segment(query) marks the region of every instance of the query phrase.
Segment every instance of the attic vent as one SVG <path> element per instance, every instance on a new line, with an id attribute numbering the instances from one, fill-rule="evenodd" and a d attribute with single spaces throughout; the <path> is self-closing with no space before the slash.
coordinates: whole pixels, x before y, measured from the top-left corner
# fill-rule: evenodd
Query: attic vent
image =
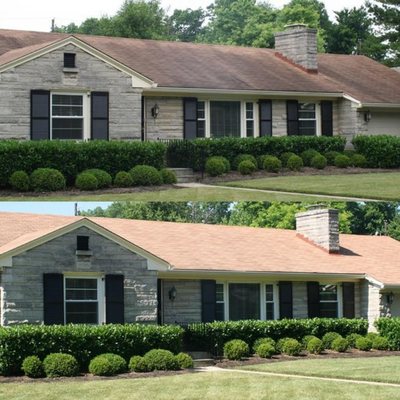
<path id="1" fill-rule="evenodd" d="M 89 249 L 89 237 L 87 236 L 77 236 L 77 250 L 84 251 L 88 251 Z"/>
<path id="2" fill-rule="evenodd" d="M 64 68 L 76 68 L 76 54 L 72 53 L 64 53 Z"/>

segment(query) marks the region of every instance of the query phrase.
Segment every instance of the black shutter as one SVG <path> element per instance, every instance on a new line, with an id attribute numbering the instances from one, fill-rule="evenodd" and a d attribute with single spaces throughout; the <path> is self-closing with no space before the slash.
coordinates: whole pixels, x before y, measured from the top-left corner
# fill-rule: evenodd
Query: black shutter
<path id="1" fill-rule="evenodd" d="M 108 92 L 91 92 L 91 140 L 109 140 L 109 96 Z"/>
<path id="2" fill-rule="evenodd" d="M 293 318 L 293 299 L 292 286 L 292 282 L 286 281 L 280 281 L 278 287 L 279 285 L 279 309 L 280 319 L 287 318 Z"/>
<path id="3" fill-rule="evenodd" d="M 197 135 L 197 98 L 183 98 L 184 116 L 184 139 L 191 140 L 196 139 Z"/>
<path id="4" fill-rule="evenodd" d="M 56 273 L 48 273 L 43 275 L 43 297 L 44 319 L 44 325 L 59 324 L 64 324 L 64 292 L 63 275 Z"/>
<path id="5" fill-rule="evenodd" d="M 272 101 L 270 100 L 259 100 L 259 104 L 260 126 L 260 136 L 272 136 Z"/>
<path id="6" fill-rule="evenodd" d="M 215 321 L 216 317 L 216 280 L 201 280 L 201 290 L 202 312 L 202 322 L 211 322 Z"/>
<path id="7" fill-rule="evenodd" d="M 333 134 L 333 105 L 332 101 L 322 101 L 321 104 L 321 119 L 322 121 L 321 132 L 323 136 L 332 136 Z"/>
<path id="8" fill-rule="evenodd" d="M 343 283 L 343 317 L 348 318 L 354 318 L 355 316 L 355 287 L 354 283 L 346 282 L 347 283 Z"/>
<path id="9" fill-rule="evenodd" d="M 42 90 L 31 90 L 31 140 L 50 140 L 50 92 Z"/>
<path id="10" fill-rule="evenodd" d="M 124 276 L 115 274 L 105 275 L 105 285 L 106 307 L 106 323 L 113 323 L 124 324 Z"/>
<path id="11" fill-rule="evenodd" d="M 288 100 L 287 103 L 287 135 L 298 135 L 299 133 L 298 112 L 298 101 L 294 100 Z"/>
<path id="12" fill-rule="evenodd" d="M 307 287 L 308 309 L 308 317 L 310 318 L 319 317 L 320 315 L 320 309 L 319 288 L 319 282 L 307 282 Z"/>

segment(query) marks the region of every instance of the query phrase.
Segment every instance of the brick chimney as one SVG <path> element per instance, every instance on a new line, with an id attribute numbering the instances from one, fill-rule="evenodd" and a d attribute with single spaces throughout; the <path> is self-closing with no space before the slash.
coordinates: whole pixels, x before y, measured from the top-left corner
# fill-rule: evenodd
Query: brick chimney
<path id="1" fill-rule="evenodd" d="M 305 212 L 296 214 L 296 227 L 297 235 L 306 239 L 330 253 L 338 253 L 340 249 L 339 240 L 339 214 L 337 209 L 327 209 L 317 205 L 316 206 L 312 206 Z"/>
<path id="2" fill-rule="evenodd" d="M 285 31 L 281 32 L 275 34 L 275 50 L 277 51 L 277 55 L 291 62 L 302 69 L 311 73 L 317 73 L 318 69 L 317 56 L 317 29 L 312 29 L 302 24 L 285 25 Z"/>

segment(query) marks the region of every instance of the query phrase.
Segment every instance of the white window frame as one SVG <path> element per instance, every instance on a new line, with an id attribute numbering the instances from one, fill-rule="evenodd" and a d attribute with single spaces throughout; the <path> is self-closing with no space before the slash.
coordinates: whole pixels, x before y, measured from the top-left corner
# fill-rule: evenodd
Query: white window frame
<path id="1" fill-rule="evenodd" d="M 90 92 L 71 92 L 55 91 L 51 91 L 50 94 L 50 140 L 53 140 L 53 119 L 61 118 L 76 119 L 83 119 L 83 135 L 82 140 L 90 140 Z M 78 96 L 82 96 L 82 116 L 76 117 L 61 116 L 57 116 L 53 117 L 53 95 Z M 78 140 L 76 139 L 61 139 L 64 140 Z"/>
<path id="2" fill-rule="evenodd" d="M 67 302 L 70 303 L 77 302 L 75 303 L 88 302 L 98 302 L 98 325 L 102 325 L 106 322 L 105 315 L 105 279 L 103 275 L 99 276 L 98 274 L 94 275 L 87 274 L 83 275 L 79 274 L 64 274 L 63 281 L 64 292 L 63 295 L 64 319 L 64 324 L 66 324 L 66 306 Z M 84 300 L 79 300 L 75 301 L 66 299 L 66 279 L 97 279 L 97 301 L 92 300 L 92 301 L 88 300 L 82 301 Z"/>
<path id="3" fill-rule="evenodd" d="M 322 303 L 337 303 L 337 317 L 335 318 L 342 318 L 343 316 L 343 289 L 341 284 L 340 283 L 332 282 L 319 282 L 320 287 L 321 286 L 325 286 L 329 285 L 336 286 L 337 296 L 337 300 L 335 301 L 331 300 L 325 301 L 319 301 L 320 305 Z"/>
<path id="4" fill-rule="evenodd" d="M 298 105 L 300 108 L 300 104 L 306 104 L 304 103 L 314 104 L 315 108 L 315 119 L 313 118 L 298 118 L 298 121 L 315 121 L 316 127 L 316 136 L 321 136 L 322 134 L 321 121 L 321 106 L 320 102 L 309 100 L 304 99 L 298 101 Z"/>

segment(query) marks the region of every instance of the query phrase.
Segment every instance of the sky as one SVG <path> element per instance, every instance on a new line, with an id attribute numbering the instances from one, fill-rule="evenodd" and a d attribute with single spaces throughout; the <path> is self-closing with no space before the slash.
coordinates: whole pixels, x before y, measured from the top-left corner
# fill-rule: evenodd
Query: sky
<path id="1" fill-rule="evenodd" d="M 1 0 L 0 11 L 0 28 L 5 29 L 13 29 L 43 31 L 49 31 L 51 26 L 51 20 L 55 17 L 55 23 L 59 26 L 66 25 L 72 22 L 79 24 L 86 19 L 90 17 L 100 17 L 106 15 L 114 15 L 124 1 L 122 0 L 70 0 L 62 2 L 58 0 Z M 171 12 L 176 8 L 180 9 L 205 7 L 213 1 L 209 0 L 191 0 L 188 4 L 187 0 L 160 0 L 163 7 Z M 325 0 L 324 2 L 332 20 L 334 15 L 333 11 L 337 11 L 346 8 L 358 7 L 364 4 L 364 0 Z M 280 8 L 290 0 L 270 0 L 269 3 L 276 7 Z"/>

